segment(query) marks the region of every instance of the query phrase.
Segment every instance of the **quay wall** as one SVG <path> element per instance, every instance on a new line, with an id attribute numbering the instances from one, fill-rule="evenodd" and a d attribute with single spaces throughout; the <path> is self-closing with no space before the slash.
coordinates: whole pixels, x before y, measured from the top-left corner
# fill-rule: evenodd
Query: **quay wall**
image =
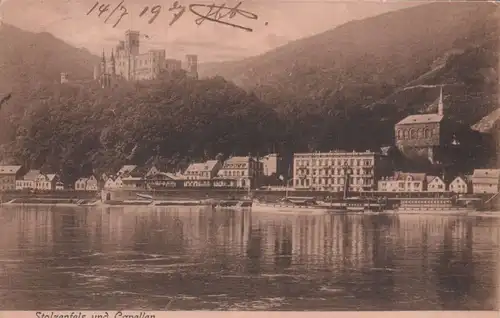
<path id="1" fill-rule="evenodd" d="M 91 192 L 68 190 L 38 192 L 14 191 L 0 192 L 0 197 L 2 202 L 6 202 L 14 199 L 31 200 L 35 198 L 42 199 L 102 200 L 106 200 L 109 193 L 109 200 L 117 201 L 124 200 L 134 200 L 141 199 L 136 195 L 139 193 L 152 195 L 155 200 L 185 200 L 190 199 L 194 200 L 209 199 L 240 199 L 248 195 L 248 190 L 239 189 L 200 189 L 195 188 L 189 189 L 184 188 L 182 189 L 167 189 L 159 191 L 149 191 L 137 189 L 124 189 L 104 190 L 97 192 Z M 362 193 L 357 193 L 351 192 L 348 196 L 385 197 L 392 201 L 396 201 L 400 198 L 437 197 L 448 197 L 453 194 L 448 193 L 431 193 L 427 192 L 401 193 L 366 192 Z M 323 198 L 324 197 L 342 198 L 342 192 L 335 193 L 324 191 L 295 190 L 297 191 L 288 191 L 288 196 L 306 196 Z M 257 198 L 272 201 L 278 200 L 286 195 L 286 191 L 266 190 L 253 190 L 252 195 Z M 486 201 L 493 195 L 486 194 L 484 195 L 466 195 L 469 197 L 477 198 Z M 493 205 L 498 205 L 500 200 L 500 195 L 490 202 Z"/>
<path id="2" fill-rule="evenodd" d="M 101 195 L 101 200 L 125 200 L 138 199 L 137 194 L 147 194 L 152 196 L 157 200 L 166 200 L 170 199 L 174 200 L 193 199 L 240 199 L 248 195 L 248 190 L 230 189 L 215 189 L 211 188 L 207 189 L 188 189 L 184 188 L 182 189 L 169 189 L 158 191 L 150 191 L 135 189 L 122 189 L 102 190 Z M 402 198 L 428 198 L 451 197 L 453 193 L 440 193 L 418 192 L 406 193 L 384 192 L 366 192 L 360 193 L 350 192 L 348 196 L 353 197 L 359 196 L 368 197 L 384 197 L 395 200 Z M 288 191 L 288 196 L 315 197 L 323 198 L 324 197 L 342 198 L 343 192 L 316 191 L 301 190 Z M 286 191 L 266 190 L 252 190 L 252 195 L 257 198 L 271 200 L 282 198 L 286 196 Z M 468 195 L 475 198 L 480 198 L 484 200 L 492 196 L 490 195 Z"/>

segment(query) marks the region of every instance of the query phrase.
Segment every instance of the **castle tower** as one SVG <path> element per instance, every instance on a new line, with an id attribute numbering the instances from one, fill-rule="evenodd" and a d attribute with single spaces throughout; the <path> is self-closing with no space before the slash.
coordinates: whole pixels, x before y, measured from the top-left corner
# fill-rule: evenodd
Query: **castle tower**
<path id="1" fill-rule="evenodd" d="M 198 78 L 198 73 L 197 69 L 198 63 L 197 55 L 188 54 L 187 56 L 186 54 L 186 69 L 188 76 L 196 78 Z"/>
<path id="2" fill-rule="evenodd" d="M 95 65 L 94 68 L 94 80 L 98 81 L 101 76 L 101 69 L 100 65 Z"/>
<path id="3" fill-rule="evenodd" d="M 103 51 L 101 61 L 101 71 L 100 69 L 101 74 L 105 74 L 107 70 L 106 67 L 106 60 L 104 50 Z"/>
<path id="4" fill-rule="evenodd" d="M 110 61 L 111 67 L 110 72 L 113 77 L 116 75 L 116 63 L 113 50 L 112 48 Z"/>
<path id="5" fill-rule="evenodd" d="M 440 89 L 440 94 L 438 104 L 438 115 L 439 115 L 443 116 L 444 114 L 443 96 L 443 86 L 441 86 Z"/>
<path id="6" fill-rule="evenodd" d="M 66 73 L 62 72 L 60 75 L 60 80 L 61 84 L 67 83 L 69 82 L 69 78 L 68 73 Z"/>
<path id="7" fill-rule="evenodd" d="M 139 43 L 140 33 L 137 31 L 128 30 L 125 34 L 125 51 L 129 54 L 133 56 L 135 56 L 139 55 Z"/>

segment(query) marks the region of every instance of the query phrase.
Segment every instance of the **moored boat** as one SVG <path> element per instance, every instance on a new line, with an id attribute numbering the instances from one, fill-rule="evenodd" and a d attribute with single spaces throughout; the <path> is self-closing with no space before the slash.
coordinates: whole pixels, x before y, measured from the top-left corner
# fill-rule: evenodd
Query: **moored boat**
<path id="1" fill-rule="evenodd" d="M 153 196 L 151 195 L 138 193 L 138 194 L 135 195 L 138 197 L 144 199 L 153 200 Z"/>
<path id="2" fill-rule="evenodd" d="M 215 208 L 219 208 L 236 209 L 251 208 L 253 203 L 251 200 L 223 200 L 218 202 L 215 206 Z"/>
<path id="3" fill-rule="evenodd" d="M 209 206 L 213 205 L 213 200 L 157 200 L 153 202 L 155 206 Z"/>
<path id="4" fill-rule="evenodd" d="M 457 205 L 452 198 L 448 198 L 404 198 L 400 199 L 399 205 L 396 209 L 396 213 L 407 214 L 417 213 L 420 214 L 467 214 L 478 210 L 473 207 L 469 207 Z"/>
<path id="5" fill-rule="evenodd" d="M 320 206 L 329 207 L 335 210 L 347 211 L 356 212 L 381 212 L 385 210 L 387 206 L 386 202 L 382 199 L 366 198 L 356 198 L 347 198 L 339 200 L 321 201 L 317 201 Z"/>
<path id="6" fill-rule="evenodd" d="M 293 213 L 300 213 L 304 212 L 309 213 L 326 213 L 332 210 L 332 208 L 325 206 L 319 205 L 313 197 L 286 197 L 277 202 L 263 202 L 256 200 L 253 201 L 252 206 L 252 211 L 259 212 L 270 212 Z"/>

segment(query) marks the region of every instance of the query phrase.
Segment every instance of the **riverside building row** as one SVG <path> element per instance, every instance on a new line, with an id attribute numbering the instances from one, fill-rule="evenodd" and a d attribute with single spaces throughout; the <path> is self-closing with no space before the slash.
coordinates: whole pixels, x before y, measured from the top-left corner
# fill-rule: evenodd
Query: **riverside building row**
<path id="1" fill-rule="evenodd" d="M 393 171 L 392 165 L 387 156 L 376 152 L 357 152 L 331 151 L 327 152 L 297 153 L 293 155 L 293 169 L 289 169 L 289 177 L 284 177 L 282 160 L 278 154 L 271 154 L 258 158 L 250 156 L 235 156 L 223 161 L 213 160 L 192 163 L 182 172 L 174 173 L 163 171 L 154 166 L 144 167 L 133 165 L 126 165 L 112 175 L 88 176 L 80 178 L 72 185 L 63 185 L 57 174 L 45 174 L 37 170 L 24 171 L 20 165 L 0 166 L 0 191 L 25 190 L 49 191 L 71 189 L 78 191 L 98 191 L 102 189 L 146 189 L 150 190 L 166 188 L 219 188 L 254 189 L 268 185 L 269 180 L 274 180 L 278 190 L 287 187 L 296 190 L 342 192 L 347 184 L 350 192 L 440 192 L 469 193 L 486 193 L 495 194 L 500 192 L 500 169 L 475 169 L 472 175 L 459 175 L 447 178 L 419 173 Z"/>

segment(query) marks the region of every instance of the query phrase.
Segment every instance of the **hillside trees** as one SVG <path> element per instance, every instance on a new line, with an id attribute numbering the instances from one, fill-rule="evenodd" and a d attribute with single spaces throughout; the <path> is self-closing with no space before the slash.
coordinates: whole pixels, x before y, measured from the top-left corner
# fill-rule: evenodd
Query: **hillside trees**
<path id="1" fill-rule="evenodd" d="M 26 109 L 18 120 L 15 138 L 10 142 L 8 147 L 12 160 L 22 163 L 32 168 L 40 168 L 61 173 L 68 183 L 80 176 L 94 172 L 115 170 L 125 163 L 140 164 L 151 162 L 152 158 L 165 162 L 172 169 L 178 169 L 192 160 L 216 157 L 219 153 L 232 154 L 263 153 L 279 140 L 277 117 L 274 111 L 257 99 L 255 95 L 247 93 L 221 78 L 198 81 L 183 77 L 143 83 L 130 87 L 125 86 L 106 91 L 84 86 L 75 87 L 70 84 L 47 86 L 30 95 L 27 105 L 17 105 Z"/>

